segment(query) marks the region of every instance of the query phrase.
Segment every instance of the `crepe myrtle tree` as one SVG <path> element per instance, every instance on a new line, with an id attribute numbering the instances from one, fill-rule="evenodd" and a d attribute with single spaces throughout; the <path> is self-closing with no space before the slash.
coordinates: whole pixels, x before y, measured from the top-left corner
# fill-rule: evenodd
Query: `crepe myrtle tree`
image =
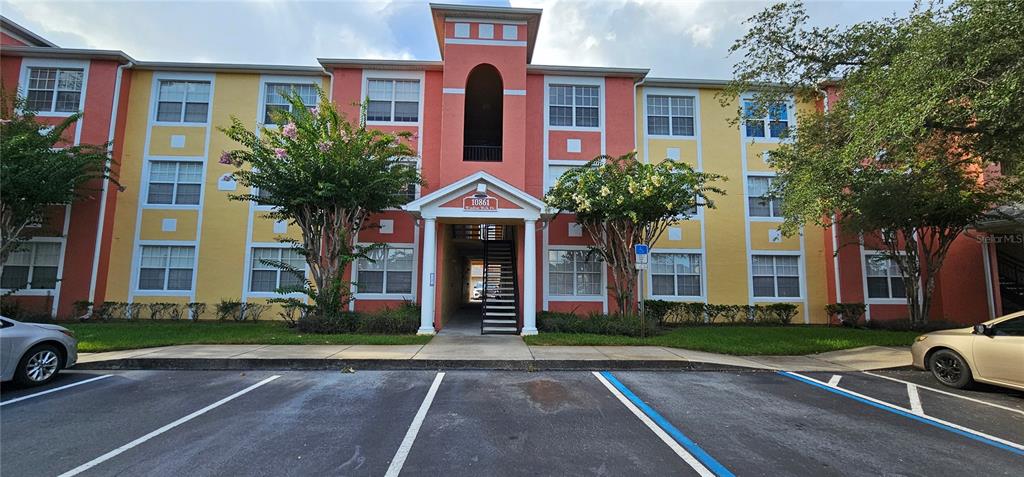
<path id="1" fill-rule="evenodd" d="M 242 147 L 222 153 L 219 163 L 237 168 L 232 175 L 237 182 L 259 193 L 230 195 L 231 200 L 248 201 L 272 208 L 267 217 L 296 225 L 301 230 L 301 239 L 289 241 L 306 260 L 312 280 L 300 289 L 280 291 L 302 291 L 313 299 L 316 312 L 324 316 L 336 316 L 350 300 L 349 284 L 342 279 L 346 267 L 367 254 L 365 247 L 357 247 L 355 240 L 357 232 L 368 226 L 367 221 L 371 215 L 402 205 L 406 200 L 402 192 L 411 184 L 424 184 L 413 162 L 407 160 L 415 154 L 409 145 L 410 133 L 390 134 L 365 127 L 365 110 L 353 121 L 339 113 L 323 92 L 319 90 L 320 103 L 312 107 L 304 104 L 295 92 L 282 94 L 292 107 L 290 111 L 276 111 L 273 118 L 280 128 L 261 127 L 254 130 L 233 116 L 231 126 L 219 129 Z M 277 267 L 289 269 L 285 263 L 273 263 Z"/>
<path id="2" fill-rule="evenodd" d="M 653 164 L 638 162 L 635 151 L 618 157 L 600 156 L 577 168 L 571 169 L 560 177 L 544 198 L 546 204 L 559 212 L 575 213 L 575 221 L 580 224 L 594 245 L 589 248 L 609 266 L 612 276 L 610 286 L 620 313 L 635 312 L 636 305 L 634 244 L 654 244 L 670 225 L 693 214 L 697 207 L 715 207 L 710 195 L 725 193 L 711 183 L 717 180 L 725 180 L 724 176 L 696 171 L 687 164 L 668 160 Z"/>
<path id="3" fill-rule="evenodd" d="M 735 67 L 733 83 L 719 97 L 727 104 L 743 93 L 753 95 L 755 107 L 745 112 L 759 118 L 775 104 L 794 98 L 810 101 L 820 98 L 822 85 L 839 91 L 825 109 L 800 112 L 797 128 L 787 131 L 780 146 L 771 152 L 768 160 L 778 173 L 774 194 L 781 198 L 785 233 L 795 233 L 805 222 L 828 226 L 838 223 L 855 245 L 863 236 L 883 245 L 883 257 L 893 261 L 903 277 L 911 323 L 920 327 L 927 322 L 939 273 L 952 243 L 974 224 L 994 212 L 1000 206 L 1019 202 L 1023 193 L 1018 174 L 1024 153 L 1024 124 L 1019 113 L 1024 106 L 1024 44 L 1020 40 L 1024 18 L 1024 3 L 965 0 L 916 6 L 908 16 L 860 23 L 847 27 L 807 27 L 807 14 L 800 3 L 776 4 L 749 19 L 750 31 L 733 45 L 732 52 L 744 54 Z"/>
<path id="4" fill-rule="evenodd" d="M 56 205 L 67 205 L 100 191 L 88 185 L 95 179 L 112 178 L 107 144 L 93 145 L 85 144 L 73 145 L 64 137 L 69 127 L 81 119 L 81 113 L 73 114 L 54 124 L 45 124 L 38 121 L 35 112 L 27 109 L 25 99 L 0 90 L 0 263 L 5 262 L 10 254 L 31 237 L 29 227 L 43 218 L 47 208 Z"/>

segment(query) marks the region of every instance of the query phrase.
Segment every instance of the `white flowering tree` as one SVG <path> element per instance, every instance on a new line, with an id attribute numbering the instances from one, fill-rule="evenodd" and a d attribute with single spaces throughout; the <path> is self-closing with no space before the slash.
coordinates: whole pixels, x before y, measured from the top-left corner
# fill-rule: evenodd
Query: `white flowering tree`
<path id="1" fill-rule="evenodd" d="M 578 222 L 595 245 L 590 248 L 609 266 L 611 273 L 610 287 L 620 313 L 634 312 L 636 304 L 634 244 L 653 245 L 671 224 L 695 214 L 697 207 L 715 207 L 709 196 L 725 192 L 711 183 L 724 177 L 718 175 L 696 171 L 687 164 L 668 160 L 653 164 L 638 162 L 635 151 L 619 157 L 599 156 L 581 167 L 572 169 L 563 175 L 546 195 L 544 201 L 561 212 L 574 213 Z"/>
<path id="2" fill-rule="evenodd" d="M 302 240 L 292 242 L 296 251 L 305 257 L 313 281 L 302 289 L 313 298 L 317 314 L 335 317 L 349 300 L 349 284 L 342 279 L 346 267 L 363 255 L 355 243 L 356 233 L 367 225 L 367 219 L 373 214 L 402 205 L 406 200 L 403 193 L 410 184 L 423 184 L 418 171 L 407 159 L 414 154 L 410 146 L 408 132 L 394 135 L 366 128 L 364 116 L 351 121 L 340 114 L 332 103 L 319 90 L 320 104 L 313 107 L 304 104 L 296 93 L 284 95 L 292 106 L 291 111 L 276 111 L 273 120 L 282 127 L 253 130 L 234 117 L 232 124 L 220 130 L 240 144 L 241 148 L 223 152 L 219 163 L 236 167 L 233 176 L 241 185 L 257 189 L 258 193 L 231 195 L 232 200 L 249 201 L 273 208 L 267 217 L 296 225 L 301 230 Z"/>

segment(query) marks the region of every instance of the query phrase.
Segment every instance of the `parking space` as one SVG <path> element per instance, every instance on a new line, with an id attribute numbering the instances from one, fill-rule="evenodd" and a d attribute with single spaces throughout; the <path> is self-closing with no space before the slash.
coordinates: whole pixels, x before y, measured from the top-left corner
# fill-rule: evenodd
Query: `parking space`
<path id="1" fill-rule="evenodd" d="M 526 475 L 926 475 L 943 474 L 1014 475 L 1024 463 L 1024 413 L 1018 393 L 997 390 L 964 396 L 931 391 L 917 381 L 922 374 L 806 373 L 795 376 L 766 372 L 704 372 L 630 371 L 606 373 L 575 372 L 407 371 L 309 372 L 128 371 L 95 373 L 71 372 L 46 388 L 4 390 L 0 397 L 0 475 L 63 475 Z M 919 408 L 910 401 L 907 381 L 918 387 Z M 922 413 L 894 411 L 886 405 Z"/>

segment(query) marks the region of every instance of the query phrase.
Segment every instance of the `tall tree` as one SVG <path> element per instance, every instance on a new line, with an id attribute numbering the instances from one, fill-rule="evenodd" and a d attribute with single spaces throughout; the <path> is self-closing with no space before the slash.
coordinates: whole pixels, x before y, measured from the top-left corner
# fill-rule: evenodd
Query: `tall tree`
<path id="1" fill-rule="evenodd" d="M 350 299 L 347 283 L 342 278 L 346 267 L 365 254 L 355 244 L 357 232 L 368 226 L 367 221 L 373 214 L 402 205 L 406 200 L 404 192 L 410 185 L 423 183 L 413 161 L 409 162 L 414 153 L 408 144 L 410 136 L 407 132 L 396 135 L 366 128 L 364 115 L 353 122 L 341 114 L 319 90 L 320 104 L 310 108 L 294 92 L 283 95 L 292 106 L 291 111 L 277 111 L 273 120 L 282 127 L 251 129 L 234 117 L 230 126 L 220 130 L 243 147 L 222 153 L 220 163 L 239 168 L 232 174 L 241 185 L 257 189 L 260 193 L 231 195 L 232 200 L 249 201 L 273 208 L 267 217 L 292 223 L 301 230 L 302 239 L 292 244 L 306 258 L 314 288 L 304 288 L 314 299 L 317 312 L 329 316 L 337 314 Z"/>
<path id="2" fill-rule="evenodd" d="M 0 263 L 5 262 L 10 254 L 31 237 L 29 226 L 43 218 L 47 208 L 56 205 L 68 205 L 97 191 L 86 186 L 91 180 L 109 177 L 111 173 L 107 145 L 73 145 L 64 137 L 69 127 L 81 119 L 81 113 L 73 114 L 52 125 L 39 122 L 34 111 L 25 109 L 26 104 L 23 98 L 0 91 Z"/>
<path id="3" fill-rule="evenodd" d="M 612 279 L 610 285 L 620 313 L 635 311 L 636 301 L 634 244 L 653 245 L 670 225 L 695 213 L 697 207 L 715 207 L 709 195 L 725 193 L 710 183 L 724 177 L 696 171 L 684 163 L 666 160 L 656 164 L 643 163 L 637 160 L 635 151 L 619 157 L 600 156 L 580 167 L 571 169 L 560 178 L 543 199 L 548 205 L 560 211 L 575 214 L 575 221 L 580 224 L 594 244 L 590 250 L 603 260 L 611 270 Z"/>
<path id="4" fill-rule="evenodd" d="M 993 2 L 966 0 L 949 4 L 914 8 L 908 16 L 855 24 L 847 28 L 806 26 L 808 17 L 801 3 L 773 5 L 749 19 L 750 29 L 730 50 L 743 55 L 735 66 L 735 79 L 720 99 L 727 103 L 743 93 L 753 93 L 754 106 L 736 116 L 739 123 L 746 113 L 759 118 L 778 103 L 794 97 L 805 102 L 820 99 L 824 88 L 833 91 L 827 107 L 799 115 L 796 128 L 787 132 L 787 139 L 769 157 L 779 176 L 776 192 L 782 199 L 786 230 L 791 233 L 808 221 L 827 226 L 838 221 L 845 233 L 876 239 L 903 275 L 911 323 L 922 326 L 928 319 L 937 278 L 952 243 L 967 229 L 993 211 L 994 207 L 1022 200 L 1021 182 L 1016 174 L 1024 164 L 1024 119 L 1020 115 L 1024 100 L 1024 1 Z"/>

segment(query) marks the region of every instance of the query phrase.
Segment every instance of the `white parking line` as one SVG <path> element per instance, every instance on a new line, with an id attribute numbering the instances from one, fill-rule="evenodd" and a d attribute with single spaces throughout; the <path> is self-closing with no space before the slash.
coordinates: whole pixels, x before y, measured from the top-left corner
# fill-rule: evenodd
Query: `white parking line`
<path id="1" fill-rule="evenodd" d="M 911 383 L 907 383 L 907 389 L 908 397 L 910 405 L 911 412 L 920 415 L 924 415 L 923 409 L 918 391 L 916 385 Z"/>
<path id="2" fill-rule="evenodd" d="M 993 436 L 989 434 L 931 416 L 921 415 L 916 415 L 909 409 L 843 388 L 829 386 L 824 382 L 799 373 L 781 371 L 777 373 L 785 376 L 794 377 L 798 380 L 821 387 L 835 393 L 843 395 L 872 405 L 877 408 L 888 410 L 919 421 L 942 427 L 975 440 L 988 441 L 998 446 L 1011 451 L 1020 455 L 1024 455 L 1024 445 Z"/>
<path id="3" fill-rule="evenodd" d="M 700 475 L 703 477 L 715 477 L 716 474 L 710 470 L 699 460 L 682 446 L 663 429 L 654 422 L 641 410 L 627 398 L 605 378 L 600 373 L 595 371 L 593 374 L 611 393 L 653 432 L 661 440 L 667 445 L 683 460 Z"/>
<path id="4" fill-rule="evenodd" d="M 827 384 L 834 387 L 838 385 L 842 377 L 841 375 L 832 375 Z"/>
<path id="5" fill-rule="evenodd" d="M 864 374 L 892 381 L 907 384 L 913 384 L 919 388 L 945 395 L 966 400 L 977 403 L 1024 415 L 1024 411 L 974 398 L 957 394 L 943 390 L 934 388 L 887 376 L 865 371 Z"/>
<path id="6" fill-rule="evenodd" d="M 101 375 L 88 379 L 50 389 L 36 393 L 0 402 L 0 406 L 6 405 L 22 401 L 36 397 L 56 392 L 81 385 L 107 378 L 114 376 L 112 375 Z"/>
<path id="7" fill-rule="evenodd" d="M 439 372 L 436 376 L 412 422 L 387 471 L 384 477 L 397 477 L 402 469 L 422 424 L 445 374 L 444 372 Z"/>
<path id="8" fill-rule="evenodd" d="M 279 375 L 274 375 L 218 401 L 190 414 L 172 422 L 124 445 L 60 475 L 60 477 L 68 477 L 77 475 L 141 444 L 159 435 L 222 405 L 243 395 L 280 377 Z"/>

